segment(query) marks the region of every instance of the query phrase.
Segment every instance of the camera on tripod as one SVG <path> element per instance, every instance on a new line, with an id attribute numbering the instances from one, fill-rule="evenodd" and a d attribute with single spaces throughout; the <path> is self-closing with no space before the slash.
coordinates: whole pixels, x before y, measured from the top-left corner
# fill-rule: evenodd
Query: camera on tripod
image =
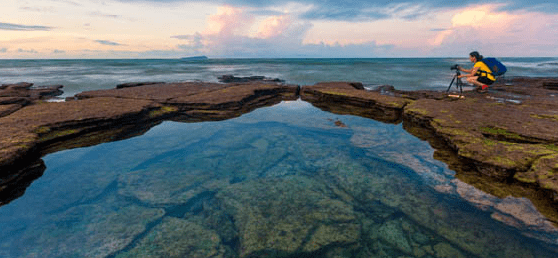
<path id="1" fill-rule="evenodd" d="M 454 83 L 455 81 L 455 85 L 458 90 L 460 90 L 460 97 L 463 93 L 463 89 L 462 91 L 463 83 L 461 80 L 461 78 L 459 78 L 461 74 L 459 69 L 459 65 L 456 64 L 450 67 L 451 70 L 456 70 L 456 74 L 454 75 L 452 80 L 449 86 L 446 91 L 447 92 L 449 92 L 450 89 Z"/>

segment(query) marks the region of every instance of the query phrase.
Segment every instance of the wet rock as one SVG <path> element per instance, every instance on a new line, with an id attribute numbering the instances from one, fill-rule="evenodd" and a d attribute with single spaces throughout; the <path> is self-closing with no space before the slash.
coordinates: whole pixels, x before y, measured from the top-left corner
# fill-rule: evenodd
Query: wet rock
<path id="1" fill-rule="evenodd" d="M 15 84 L 3 84 L 1 89 L 5 89 L 20 90 L 26 90 L 30 89 L 33 85 L 32 83 L 22 82 Z"/>
<path id="2" fill-rule="evenodd" d="M 166 82 L 132 82 L 128 83 L 119 84 L 115 87 L 118 89 L 134 87 L 150 85 L 159 84 L 163 84 Z"/>
<path id="3" fill-rule="evenodd" d="M 286 81 L 276 78 L 270 78 L 262 76 L 258 76 L 240 77 L 236 77 L 232 75 L 223 75 L 219 77 L 218 78 L 219 81 L 225 83 L 240 83 L 255 82 L 276 83 L 283 83 Z"/>
<path id="4" fill-rule="evenodd" d="M 303 87 L 301 91 L 301 98 L 311 103 L 315 106 L 327 111 L 339 114 L 351 114 L 370 118 L 384 122 L 397 123 L 401 122 L 401 116 L 403 109 L 410 101 L 405 99 L 379 94 L 375 92 L 366 91 L 355 88 L 352 83 L 334 82 L 330 83 L 321 83 L 311 86 Z"/>
<path id="5" fill-rule="evenodd" d="M 45 172 L 46 166 L 42 160 L 38 160 L 38 161 L 23 168 L 8 174 L 2 173 L 0 175 L 0 206 L 10 203 L 14 199 L 18 198 L 24 194 L 27 187 L 36 179 L 43 175 L 44 170 Z"/>
<path id="6" fill-rule="evenodd" d="M 558 81 L 545 81 L 544 83 L 543 81 L 543 86 L 545 89 L 554 90 L 558 90 Z"/>
<path id="7" fill-rule="evenodd" d="M 61 89 L 65 86 L 61 85 L 49 85 L 47 86 L 43 86 L 33 87 L 32 90 L 32 96 L 36 96 L 36 98 L 40 98 L 39 99 L 47 97 L 53 97 L 58 96 L 63 94 L 63 92 Z"/>

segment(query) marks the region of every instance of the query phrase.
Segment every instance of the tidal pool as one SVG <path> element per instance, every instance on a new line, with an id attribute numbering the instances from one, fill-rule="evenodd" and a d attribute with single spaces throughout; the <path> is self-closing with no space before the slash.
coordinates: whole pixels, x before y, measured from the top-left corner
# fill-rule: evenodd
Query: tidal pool
<path id="1" fill-rule="evenodd" d="M 399 125 L 386 124 L 365 118 L 324 112 L 303 101 L 291 101 L 254 111 L 238 118 L 216 122 L 188 123 L 165 122 L 141 136 L 126 140 L 59 152 L 43 157 L 48 170 L 27 189 L 24 196 L 0 208 L 0 257 L 558 257 L 558 230 L 524 198 L 498 198 L 482 192 L 456 179 L 446 165 L 433 159 L 433 149 L 426 143 L 409 134 Z"/>

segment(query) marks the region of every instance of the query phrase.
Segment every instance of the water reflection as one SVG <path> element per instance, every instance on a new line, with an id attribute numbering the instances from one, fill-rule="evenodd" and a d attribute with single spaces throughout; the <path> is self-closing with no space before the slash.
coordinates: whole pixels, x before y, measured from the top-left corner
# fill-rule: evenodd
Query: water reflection
<path id="1" fill-rule="evenodd" d="M 433 150 L 428 144 L 405 132 L 401 125 L 390 125 L 359 117 L 338 115 L 322 111 L 302 101 L 293 101 L 258 110 L 238 118 L 220 122 L 188 123 L 165 122 L 139 137 L 92 147 L 63 151 L 44 157 L 48 170 L 28 188 L 25 195 L 0 209 L 0 257 L 297 257 L 303 254 L 314 257 L 555 257 L 557 233 L 552 225 L 536 211 L 528 200 L 511 198 L 501 199 L 481 192 L 458 180 L 446 165 L 433 159 Z M 334 121 L 341 121 L 346 127 L 338 127 Z"/>

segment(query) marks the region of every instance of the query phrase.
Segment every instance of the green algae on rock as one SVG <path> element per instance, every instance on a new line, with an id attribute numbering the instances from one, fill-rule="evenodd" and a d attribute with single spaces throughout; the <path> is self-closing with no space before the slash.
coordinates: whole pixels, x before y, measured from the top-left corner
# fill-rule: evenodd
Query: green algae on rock
<path id="1" fill-rule="evenodd" d="M 203 83 L 177 83 L 173 84 L 155 84 L 111 90 L 87 92 L 76 95 L 77 100 L 52 103 L 41 102 L 45 93 L 36 94 L 30 89 L 33 84 L 4 85 L 0 90 L 0 97 L 4 98 L 0 104 L 1 110 L 8 111 L 0 113 L 0 171 L 8 174 L 32 163 L 28 159 L 36 159 L 43 155 L 61 150 L 98 144 L 127 138 L 141 134 L 164 120 L 175 120 L 189 122 L 199 121 L 220 120 L 235 117 L 259 107 L 275 104 L 283 100 L 294 99 L 298 90 L 297 86 L 260 84 L 255 83 L 226 85 Z M 12 103 L 19 103 L 16 110 Z M 13 96 L 22 96 L 16 100 Z M 54 87 L 57 92 L 60 87 Z"/>
<path id="2" fill-rule="evenodd" d="M 166 123 L 146 135 L 125 141 L 69 151 L 75 162 L 66 162 L 63 152 L 59 154 L 63 166 L 72 167 L 71 171 L 60 170 L 80 180 L 69 180 L 87 191 L 73 194 L 62 190 L 60 203 L 49 204 L 61 216 L 42 225 L 32 225 L 21 231 L 26 236 L 41 235 L 40 239 L 25 236 L 25 241 L 34 247 L 28 252 L 85 256 L 128 257 L 132 256 L 179 257 L 213 256 L 218 257 L 412 257 L 540 257 L 549 256 L 548 246 L 529 246 L 525 243 L 528 238 L 492 219 L 497 212 L 481 212 L 457 196 L 437 193 L 407 166 L 383 160 L 375 155 L 375 149 L 388 149 L 392 142 L 360 138 L 354 131 L 366 131 L 354 126 L 356 119 L 364 127 L 386 126 L 386 130 L 397 130 L 403 135 L 402 128 L 355 117 L 344 117 L 347 128 L 336 127 L 327 119 L 335 116 L 312 108 L 313 117 L 302 122 L 296 116 L 293 122 L 262 121 L 249 115 L 232 121 L 188 124 Z M 508 203 L 498 203 L 498 209 L 505 210 L 506 206 L 516 207 Z M 88 252 L 79 249 L 83 246 L 100 249 Z M 260 117 L 271 117 L 261 109 Z M 117 232 L 108 229 L 113 223 Z M 55 235 L 49 234 L 53 227 Z"/>
<path id="3" fill-rule="evenodd" d="M 324 110 L 340 114 L 351 114 L 374 119 L 383 122 L 396 123 L 401 121 L 401 114 L 404 108 L 411 100 L 384 95 L 378 94 L 374 92 L 365 91 L 361 84 L 355 83 L 350 83 L 339 82 L 335 83 L 320 83 L 313 86 L 307 86 L 302 88 L 301 93 L 301 98 Z"/>

